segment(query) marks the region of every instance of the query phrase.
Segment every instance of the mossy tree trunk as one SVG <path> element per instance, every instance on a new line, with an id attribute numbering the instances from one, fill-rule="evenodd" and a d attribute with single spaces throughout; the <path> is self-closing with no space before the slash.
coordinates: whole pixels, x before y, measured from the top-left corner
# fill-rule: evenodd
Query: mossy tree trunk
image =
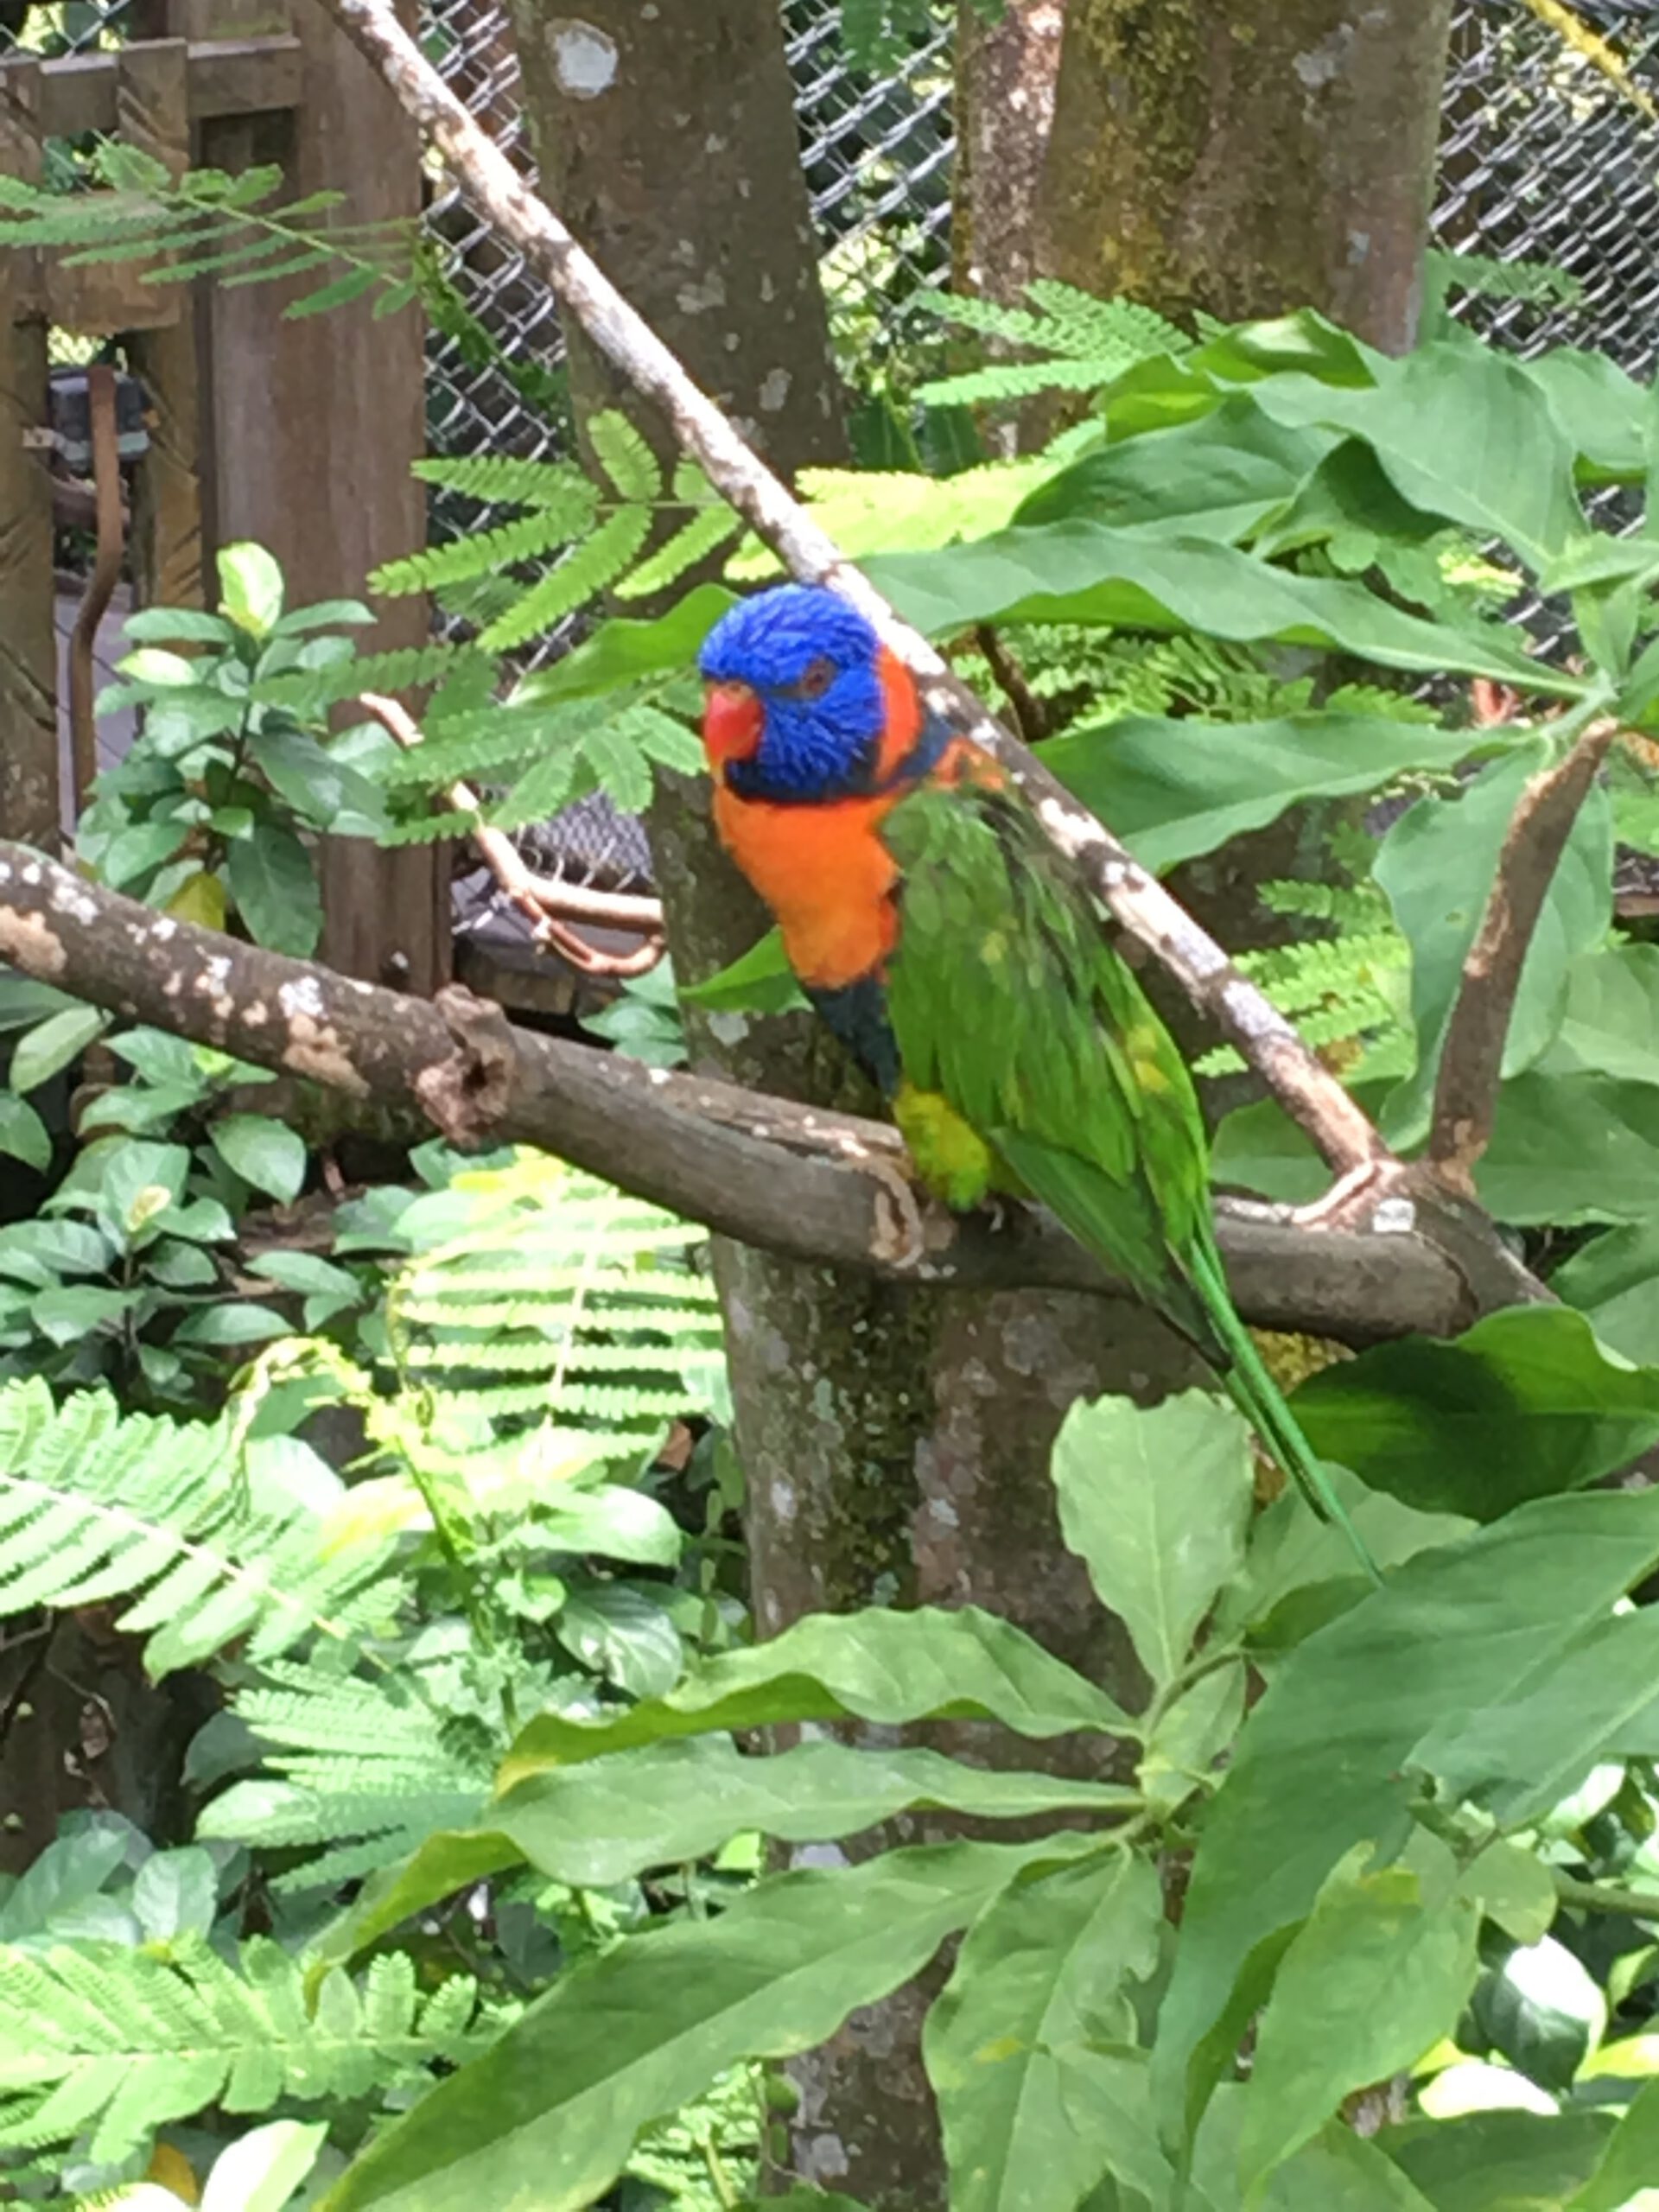
<path id="1" fill-rule="evenodd" d="M 1173 1369 L 1166 1332 L 1137 1309 L 1061 1297 L 940 1298 L 724 1245 L 715 1256 L 728 1328 L 737 1439 L 747 1484 L 756 1622 L 769 1635 L 812 1609 L 976 1601 L 1020 1622 L 1097 1678 L 1134 1695 L 1128 1649 L 1060 1542 L 1046 1476 L 1047 1453 L 1065 1408 L 1079 1395 L 1130 1387 L 1154 1395 Z M 783 469 L 844 458 L 845 448 L 775 0 L 678 0 L 646 11 L 633 0 L 589 0 L 577 22 L 515 0 L 532 134 L 550 197 L 580 238 L 703 384 L 747 423 Z M 937 2133 L 918 2056 L 922 1998 L 913 1990 L 856 2019 L 795 2069 L 804 2094 L 791 2146 L 798 2171 L 871 2204 L 938 2202 L 944 2194 Z M 678 973 L 690 980 L 753 944 L 766 918 L 712 842 L 704 791 L 687 788 L 659 798 L 649 827 Z M 824 1036 L 803 1019 L 694 1021 L 695 1057 L 748 1083 L 796 1096 L 874 1103 Z M 580 346 L 572 363 L 579 415 L 619 397 L 602 367 Z"/>
<path id="2" fill-rule="evenodd" d="M 1313 305 L 1387 350 L 1404 350 L 1415 332 L 1421 254 L 1434 170 L 1451 0 L 1070 0 L 1041 200 L 1044 270 L 1103 296 L 1124 294 L 1178 317 L 1201 309 L 1230 321 Z"/>

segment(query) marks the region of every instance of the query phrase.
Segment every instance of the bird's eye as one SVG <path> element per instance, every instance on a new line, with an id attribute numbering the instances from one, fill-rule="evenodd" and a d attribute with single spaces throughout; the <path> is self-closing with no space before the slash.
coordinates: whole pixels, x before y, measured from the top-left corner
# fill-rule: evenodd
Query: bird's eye
<path id="1" fill-rule="evenodd" d="M 820 658 L 810 664 L 801 677 L 796 688 L 802 697 L 810 699 L 820 697 L 826 692 L 834 680 L 836 672 L 833 664 L 827 659 Z"/>

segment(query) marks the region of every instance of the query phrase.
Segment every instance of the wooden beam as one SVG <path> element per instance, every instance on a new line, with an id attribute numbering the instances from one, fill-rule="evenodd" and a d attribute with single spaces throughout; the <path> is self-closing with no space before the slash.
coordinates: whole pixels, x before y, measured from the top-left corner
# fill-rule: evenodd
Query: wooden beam
<path id="1" fill-rule="evenodd" d="M 53 508 L 47 456 L 36 441 L 48 424 L 48 359 L 44 297 L 37 257 L 34 253 L 0 253 L 0 834 L 55 852 L 60 835 L 57 669 L 52 555 Z M 38 181 L 42 170 L 41 73 L 38 63 L 13 63 L 0 76 L 0 173 L 28 181 Z"/>
<path id="2" fill-rule="evenodd" d="M 152 419 L 149 449 L 135 471 L 130 565 L 137 605 L 201 606 L 203 599 L 200 404 L 196 286 L 166 286 L 177 309 L 173 325 L 130 336 L 129 359 L 147 391 Z M 118 112 L 120 139 L 163 163 L 175 179 L 188 167 L 191 144 L 187 49 L 182 40 L 137 44 L 118 55 Z"/>
<path id="3" fill-rule="evenodd" d="M 188 106 L 191 118 L 200 121 L 293 108 L 300 99 L 303 78 L 303 57 L 298 39 L 287 35 L 264 35 L 217 41 L 191 41 L 188 51 Z M 98 52 L 40 62 L 14 60 L 0 63 L 0 83 L 17 70 L 38 73 L 41 126 L 43 135 L 72 137 L 88 132 L 111 134 L 118 126 L 118 86 L 123 54 Z"/>

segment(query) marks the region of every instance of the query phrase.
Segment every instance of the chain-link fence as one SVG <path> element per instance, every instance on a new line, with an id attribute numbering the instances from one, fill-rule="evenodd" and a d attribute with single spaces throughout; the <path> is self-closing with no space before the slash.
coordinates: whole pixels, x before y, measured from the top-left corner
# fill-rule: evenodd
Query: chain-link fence
<path id="1" fill-rule="evenodd" d="M 1517 0 L 1456 0 L 1433 235 L 1443 251 L 1535 270 L 1507 285 L 1499 273 L 1465 265 L 1478 288 L 1459 293 L 1457 312 L 1489 335 L 1526 352 L 1563 342 L 1599 347 L 1638 377 L 1653 374 L 1659 351 L 1659 124 L 1639 102 L 1659 100 L 1659 19 L 1650 0 L 1576 0 L 1581 20 L 1617 43 L 1641 97 L 1636 100 Z M 877 74 L 855 68 L 840 41 L 840 0 L 782 0 L 804 167 L 823 245 L 823 275 L 839 366 L 855 393 L 879 388 L 930 325 L 917 311 L 916 295 L 948 275 L 953 131 L 951 116 L 951 4 L 943 0 L 901 63 Z M 491 228 L 454 189 L 435 198 L 426 217 L 467 303 L 509 359 L 556 363 L 561 348 L 552 303 Z M 428 416 L 432 448 L 450 454 L 487 449 L 543 458 L 558 450 L 559 429 L 524 402 L 509 378 L 438 334 L 430 347 Z M 424 44 L 457 92 L 529 173 L 515 52 L 505 10 L 494 0 L 423 0 Z M 62 0 L 28 10 L 21 41 L 41 51 L 76 51 L 143 24 L 144 0 Z M 565 858 L 626 872 L 643 850 L 631 831 L 591 807 L 560 831 Z M 435 536 L 478 523 L 476 509 L 452 512 L 439 495 L 431 518 Z M 1552 611 L 1533 603 L 1520 612 L 1548 639 Z"/>

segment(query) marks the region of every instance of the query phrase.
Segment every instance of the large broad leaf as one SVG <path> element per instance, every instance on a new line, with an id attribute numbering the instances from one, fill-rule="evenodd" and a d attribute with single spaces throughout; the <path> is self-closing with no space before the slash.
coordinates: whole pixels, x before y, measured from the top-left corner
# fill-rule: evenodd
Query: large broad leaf
<path id="1" fill-rule="evenodd" d="M 1188 1891 L 1173 1980 L 1161 2012 L 1157 2063 L 1167 2094 L 1195 2120 L 1268 1988 L 1277 1960 L 1332 1868 L 1358 1842 L 1373 1841 L 1386 1856 L 1408 1838 L 1413 1783 L 1404 1765 L 1414 1748 L 1445 1716 L 1525 1688 L 1559 1661 L 1659 1557 L 1659 1493 L 1581 1495 L 1532 1503 L 1459 1544 L 1421 1554 L 1395 1572 L 1387 1584 L 1291 1652 L 1245 1726 L 1228 1774 L 1209 1809 Z"/>
<path id="2" fill-rule="evenodd" d="M 1637 1363 L 1659 1366 L 1659 1219 L 1651 1218 L 1609 1230 L 1580 1249 L 1552 1274 L 1549 1286 L 1557 1296 L 1587 1316 L 1599 1339 L 1612 1350 Z"/>
<path id="3" fill-rule="evenodd" d="M 1385 1114 L 1385 1133 L 1401 1147 L 1416 1142 L 1425 1128 L 1444 1036 L 1459 992 L 1463 965 L 1484 918 L 1504 837 L 1523 788 L 1547 757 L 1537 743 L 1492 764 L 1457 798 L 1423 798 L 1389 831 L 1374 870 L 1412 950 L 1412 1012 L 1418 1047 L 1414 1073 L 1389 1097 Z M 1503 1071 L 1513 1076 L 1535 1061 L 1554 1037 L 1564 1013 L 1570 963 L 1604 939 L 1611 919 L 1612 842 L 1611 802 L 1599 791 L 1581 809 L 1548 893 L 1526 959 L 1504 1047 Z"/>
<path id="4" fill-rule="evenodd" d="M 533 2203 L 539 2212 L 579 2212 L 609 2188 L 641 2126 L 693 2099 L 728 2067 L 745 2057 L 794 2056 L 825 2040 L 855 2007 L 878 2000 L 920 1970 L 946 1936 L 968 1924 L 1024 1868 L 1067 1855 L 1058 1842 L 1020 1847 L 966 1843 L 893 1853 L 855 1870 L 798 1872 L 761 1884 L 715 1920 L 678 1923 L 569 1969 L 489 2053 L 444 2082 L 376 2140 L 322 2201 L 325 2212 L 478 2212 L 478 2207 Z"/>
<path id="5" fill-rule="evenodd" d="M 963 1945 L 950 1981 L 928 2016 L 923 2043 L 927 2069 L 938 2099 L 950 2173 L 951 2212 L 1011 2212 L 1040 2203 L 1046 2212 L 1068 2212 L 1107 2174 L 1158 2203 L 1173 2180 L 1153 2125 L 1143 2059 L 1099 2048 L 1133 2040 L 1135 2022 L 1125 1985 L 1147 1980 L 1157 1967 L 1163 1900 L 1151 1861 L 1126 1852 L 1057 1871 L 1003 1892 L 975 1923 Z"/>
<path id="6" fill-rule="evenodd" d="M 1516 365 L 1541 392 L 1581 465 L 1581 473 L 1593 479 L 1640 481 L 1648 467 L 1647 426 L 1651 402 L 1649 392 L 1607 356 L 1562 346 Z"/>
<path id="7" fill-rule="evenodd" d="M 528 1863 L 548 1878 L 577 1886 L 607 1887 L 656 1866 L 683 1865 L 712 1854 L 737 1834 L 753 1830 L 790 1843 L 829 1842 L 863 1831 L 908 1810 L 935 1808 L 982 1819 L 1027 1819 L 1063 1811 L 1111 1815 L 1136 1808 L 1137 1794 L 1116 1784 L 1055 1776 L 975 1769 L 926 1749 L 867 1750 L 817 1742 L 767 1757 L 745 1757 L 728 1736 L 667 1742 L 531 1775 L 492 1802 L 475 1831 L 436 1834 L 400 1866 L 373 1878 L 348 1914 L 333 1926 L 323 1948 L 330 1961 L 344 1961 L 440 1897 L 506 1866 Z"/>
<path id="8" fill-rule="evenodd" d="M 1334 441 L 1330 433 L 1281 426 L 1268 418 L 1248 397 L 1226 398 L 1211 414 L 1156 435 L 1113 442 L 1051 477 L 1027 496 L 1013 517 L 1018 526 L 1029 527 L 1081 517 L 1119 528 L 1140 527 L 1169 534 L 1196 527 L 1216 540 L 1235 541 L 1293 495 Z"/>
<path id="9" fill-rule="evenodd" d="M 1402 497 L 1413 505 L 1510 544 L 1535 571 L 1586 528 L 1573 485 L 1573 446 L 1540 386 L 1510 359 L 1459 335 L 1421 347 L 1371 391 L 1339 391 L 1311 379 L 1290 376 L 1254 387 L 1255 402 L 1274 418 L 1295 426 L 1313 423 L 1349 431 L 1370 445 Z"/>
<path id="10" fill-rule="evenodd" d="M 1160 873 L 1274 821 L 1299 802 L 1372 791 L 1408 771 L 1452 771 L 1471 749 L 1468 735 L 1377 716 L 1311 712 L 1262 722 L 1216 725 L 1191 719 L 1132 717 L 1107 725 L 1076 727 L 1043 747 L 1044 761 L 1078 798 L 1128 843 L 1144 866 Z"/>
<path id="11" fill-rule="evenodd" d="M 1369 1484 L 1423 1510 L 1455 1512 L 1491 1522 L 1522 1501 L 1581 1488 L 1627 1464 L 1659 1438 L 1659 1369 L 1632 1369 L 1606 1355 L 1584 1316 L 1562 1306 L 1535 1306 L 1495 1312 L 1453 1342 L 1410 1338 L 1375 1347 L 1310 1377 L 1294 1394 L 1294 1410 L 1316 1452 L 1350 1468 Z"/>
<path id="12" fill-rule="evenodd" d="M 1551 1076 L 1536 1067 L 1502 1086 L 1491 1147 L 1477 1170 L 1478 1194 L 1495 1217 L 1518 1226 L 1547 1222 L 1563 1225 L 1642 1220 L 1659 1211 L 1659 1087 L 1598 1074 Z"/>
<path id="13" fill-rule="evenodd" d="M 1409 2067 L 1454 2027 L 1478 1974 L 1478 1904 L 1456 1887 L 1456 1864 L 1443 1846 L 1425 1872 L 1403 1865 L 1371 1868 L 1370 1846 L 1362 1844 L 1333 1872 L 1286 1954 L 1259 2026 L 1240 2149 L 1241 2182 L 1249 2202 L 1268 2175 L 1316 2135 L 1350 2094 Z"/>
<path id="14" fill-rule="evenodd" d="M 1479 1802 L 1503 1827 L 1524 1827 L 1573 1794 L 1596 1764 L 1612 1757 L 1659 1756 L 1659 1610 L 1649 1608 L 1614 1617 L 1597 1624 L 1569 1655 L 1529 1688 L 1448 1717 L 1427 1734 L 1412 1755 L 1412 1763 L 1434 1777 L 1447 1795 Z"/>
<path id="15" fill-rule="evenodd" d="M 1147 1409 L 1123 1397 L 1074 1404 L 1060 1430 L 1051 1464 L 1065 1541 L 1084 1562 L 1102 1605 L 1124 1621 L 1143 1667 L 1160 1693 L 1180 1674 L 1197 1632 L 1223 1586 L 1240 1570 L 1253 1501 L 1253 1465 L 1248 1428 L 1230 1404 L 1194 1389 Z"/>
<path id="16" fill-rule="evenodd" d="M 1536 1067 L 1505 1083 L 1500 1090 L 1491 1143 L 1475 1171 L 1478 1196 L 1493 1217 L 1512 1224 L 1640 1222 L 1659 1214 L 1659 1086 L 1598 1075 L 1550 1076 Z M 1260 1102 L 1223 1118 L 1212 1152 L 1212 1173 L 1218 1185 L 1237 1185 L 1284 1203 L 1300 1204 L 1318 1197 L 1329 1186 L 1329 1175 L 1304 1135 L 1274 1102 Z M 1374 1085 L 1361 1102 L 1380 1109 Z"/>
<path id="17" fill-rule="evenodd" d="M 601 625 L 590 637 L 546 669 L 526 678 L 512 695 L 513 706 L 530 706 L 607 693 L 637 681 L 692 667 L 705 637 L 738 595 L 722 586 L 705 582 L 688 593 L 661 617 L 650 621 L 613 617 Z"/>
<path id="18" fill-rule="evenodd" d="M 1438 2212 L 1374 2144 L 1357 2136 L 1345 2122 L 1335 2121 L 1268 2177 L 1260 2204 L 1261 2212 Z M 1240 2139 L 1249 2107 L 1249 2089 L 1230 2084 L 1218 2093 L 1207 2113 L 1196 2147 L 1193 2167 L 1196 2185 L 1179 2212 L 1240 2212 L 1241 2199 L 1237 2179 Z"/>
<path id="19" fill-rule="evenodd" d="M 974 543 L 918 555 L 881 556 L 861 565 L 905 618 L 930 634 L 950 635 L 986 620 L 1124 625 L 1158 631 L 1193 630 L 1238 642 L 1279 641 L 1342 650 L 1387 666 L 1420 672 L 1449 671 L 1486 676 L 1575 697 L 1584 688 L 1520 652 L 1498 626 L 1451 628 L 1396 609 L 1358 583 L 1292 575 L 1230 548 L 1193 537 L 1165 538 L 1073 520 L 1038 529 L 1007 530 Z"/>
<path id="20" fill-rule="evenodd" d="M 675 1689 L 601 1721 L 586 1722 L 544 1713 L 522 1731 L 503 1765 L 499 1781 L 504 1789 L 543 1769 L 671 1738 L 786 1723 L 855 1718 L 887 1726 L 933 1718 L 992 1719 L 1032 1738 L 1045 1738 L 1078 1730 L 1135 1735 L 1135 1725 L 1113 1700 L 1014 1626 L 973 1607 L 955 1611 L 870 1610 L 844 1618 L 814 1614 L 757 1648 L 721 1655 L 695 1669 Z"/>
<path id="21" fill-rule="evenodd" d="M 1659 2082 L 1649 2082 L 1635 2098 L 1605 2146 L 1598 2165 L 1580 2195 L 1569 2200 L 1568 2212 L 1619 2212 L 1639 2202 L 1643 2191 L 1651 2192 L 1659 2176 Z"/>
<path id="22" fill-rule="evenodd" d="M 1609 2146 L 1614 2124 L 1607 2114 L 1573 2110 L 1548 2118 L 1527 2111 L 1480 2112 L 1449 2121 L 1418 2121 L 1382 2132 L 1374 2139 L 1438 2212 L 1553 2212 L 1571 2204 Z M 1622 2199 L 1595 2212 L 1615 2212 Z"/>
<path id="23" fill-rule="evenodd" d="M 1568 971 L 1560 1021 L 1553 1042 L 1536 1065 L 1542 1075 L 1599 1073 L 1623 1080 L 1659 1085 L 1659 945 L 1628 944 L 1594 950 L 1573 961 Z"/>

